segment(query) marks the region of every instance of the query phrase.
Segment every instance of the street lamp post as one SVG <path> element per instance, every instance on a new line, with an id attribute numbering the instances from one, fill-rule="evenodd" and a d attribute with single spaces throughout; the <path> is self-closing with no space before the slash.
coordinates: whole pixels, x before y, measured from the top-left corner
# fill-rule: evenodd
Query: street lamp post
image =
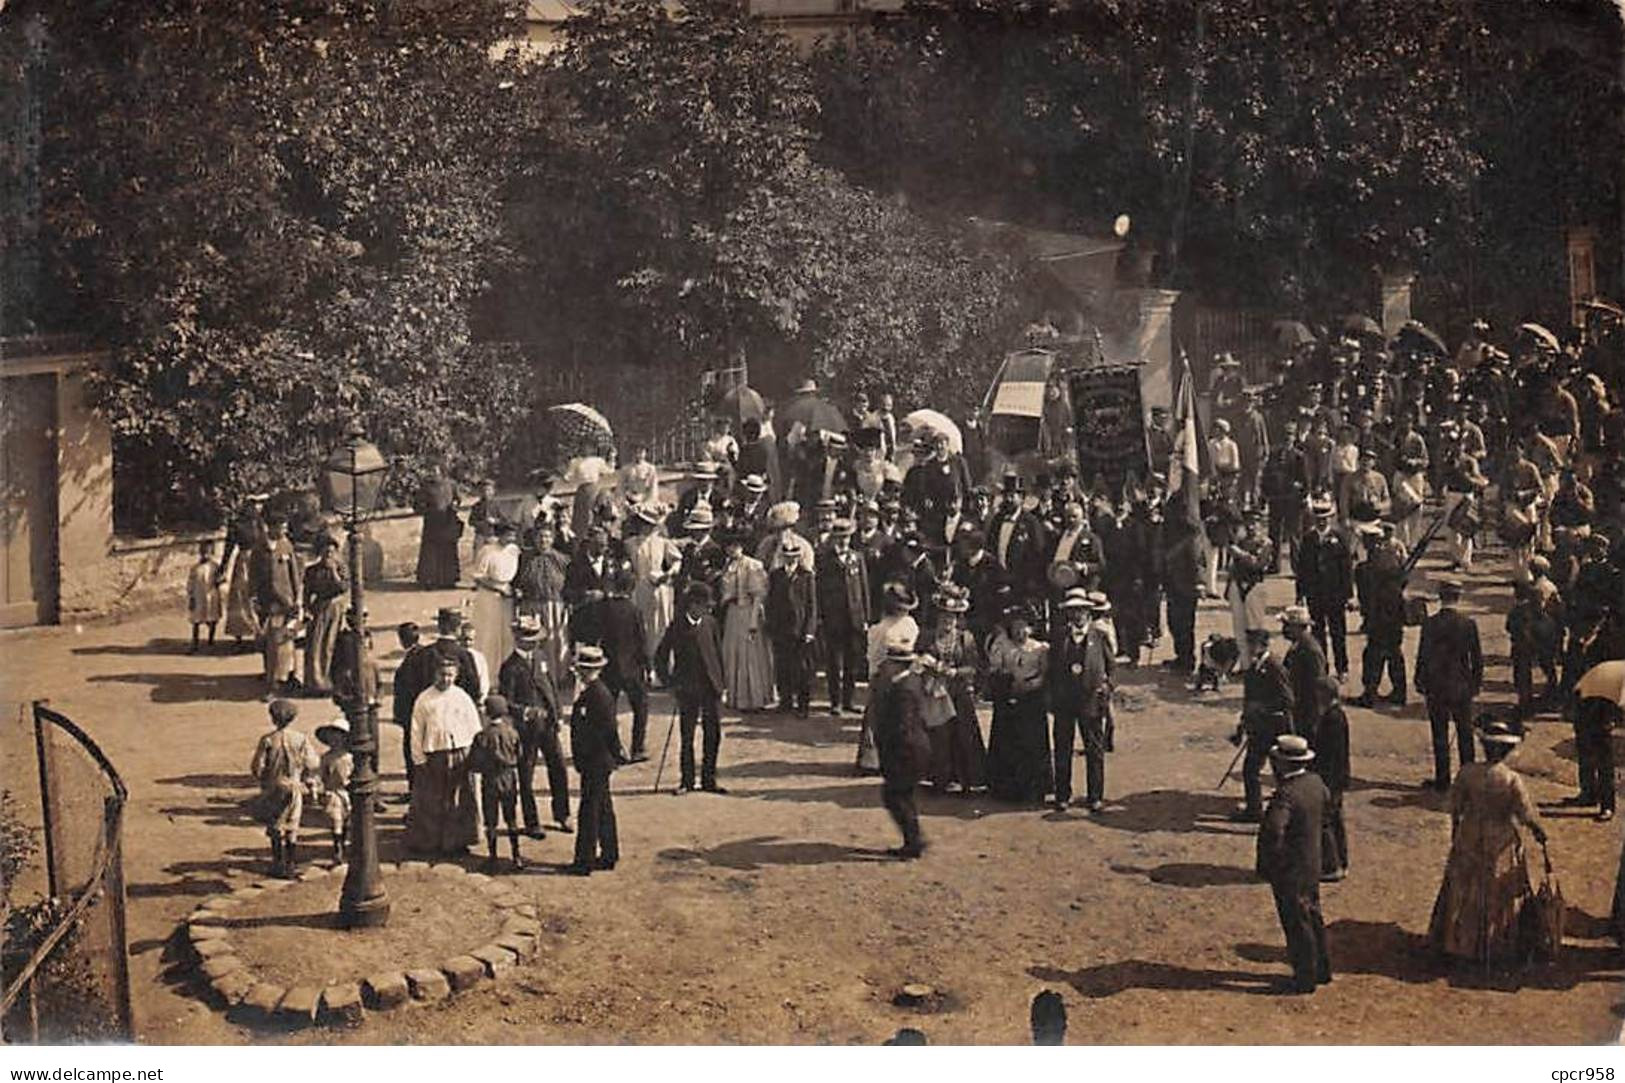
<path id="1" fill-rule="evenodd" d="M 351 802 L 348 865 L 340 902 L 340 925 L 346 928 L 373 928 L 387 924 L 391 905 L 381 879 L 377 848 L 375 805 L 377 790 L 377 706 L 366 693 L 363 678 L 365 657 L 364 614 L 360 527 L 365 517 L 377 507 L 388 466 L 378 449 L 365 439 L 359 424 L 352 424 L 344 443 L 332 453 L 323 466 L 323 481 L 330 508 L 343 517 L 349 541 L 350 613 L 353 649 L 353 688 L 341 704 L 350 726 L 353 769 L 349 787 Z"/>

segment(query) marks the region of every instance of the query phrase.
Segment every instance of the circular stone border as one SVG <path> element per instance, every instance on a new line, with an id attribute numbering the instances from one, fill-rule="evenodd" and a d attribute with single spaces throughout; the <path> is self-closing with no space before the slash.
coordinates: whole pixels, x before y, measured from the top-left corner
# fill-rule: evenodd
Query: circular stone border
<path id="1" fill-rule="evenodd" d="M 243 1022 L 291 1025 L 355 1026 L 363 1022 L 369 1011 L 393 1011 L 413 1004 L 437 1002 L 486 981 L 502 978 L 538 952 L 541 930 L 535 905 L 511 882 L 470 871 L 456 864 L 411 861 L 380 865 L 381 874 L 428 873 L 470 883 L 483 893 L 503 918 L 501 930 L 490 942 L 427 967 L 377 972 L 358 982 L 286 986 L 263 980 L 236 954 L 225 923 L 243 903 L 298 883 L 346 876 L 347 865 L 307 868 L 294 880 L 258 880 L 236 890 L 207 898 L 181 921 L 176 933 L 184 943 L 190 970 L 210 1001 Z"/>

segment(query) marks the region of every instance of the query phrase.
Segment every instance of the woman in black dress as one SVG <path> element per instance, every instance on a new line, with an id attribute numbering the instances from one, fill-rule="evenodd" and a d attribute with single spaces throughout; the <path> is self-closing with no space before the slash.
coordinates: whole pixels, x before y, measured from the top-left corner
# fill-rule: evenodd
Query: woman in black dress
<path id="1" fill-rule="evenodd" d="M 1031 805 L 1041 804 L 1053 786 L 1044 680 L 1049 645 L 1030 636 L 1035 617 L 1026 606 L 1008 609 L 1003 627 L 995 635 L 989 648 L 990 686 L 994 707 L 987 759 L 988 791 L 1002 800 Z"/>

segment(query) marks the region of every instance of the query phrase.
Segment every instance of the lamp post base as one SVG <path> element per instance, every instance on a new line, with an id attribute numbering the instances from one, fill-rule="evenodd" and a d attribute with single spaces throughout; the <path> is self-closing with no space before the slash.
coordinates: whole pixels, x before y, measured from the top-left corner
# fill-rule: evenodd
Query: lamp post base
<path id="1" fill-rule="evenodd" d="M 339 915 L 340 928 L 351 929 L 379 928 L 387 924 L 390 915 L 391 901 L 380 885 L 378 894 L 371 898 L 351 900 L 347 895 L 341 897 Z"/>

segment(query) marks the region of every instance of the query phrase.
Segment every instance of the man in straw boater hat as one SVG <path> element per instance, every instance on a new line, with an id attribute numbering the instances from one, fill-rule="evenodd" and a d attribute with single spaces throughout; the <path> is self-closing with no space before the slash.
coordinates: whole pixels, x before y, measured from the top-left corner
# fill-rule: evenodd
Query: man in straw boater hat
<path id="1" fill-rule="evenodd" d="M 1296 572 L 1298 598 L 1306 606 L 1311 617 L 1315 636 L 1326 654 L 1334 660 L 1339 681 L 1346 678 L 1348 670 L 1346 639 L 1346 606 L 1353 593 L 1353 569 L 1352 554 L 1345 538 L 1332 528 L 1336 507 L 1328 497 L 1318 496 L 1310 503 L 1314 526 L 1299 543 Z"/>
<path id="2" fill-rule="evenodd" d="M 1287 943 L 1287 954 L 1293 973 L 1289 991 L 1301 994 L 1313 993 L 1318 985 L 1332 981 L 1319 895 L 1322 866 L 1322 829 L 1329 795 L 1324 782 L 1310 770 L 1315 754 L 1304 737 L 1285 733 L 1269 750 L 1278 785 L 1264 816 L 1257 843 L 1256 873 L 1271 885 L 1276 909 Z"/>
<path id="3" fill-rule="evenodd" d="M 1059 605 L 1066 623 L 1052 639 L 1046 682 L 1052 707 L 1054 787 L 1054 808 L 1062 811 L 1072 799 L 1072 763 L 1075 734 L 1081 729 L 1086 766 L 1086 805 L 1091 813 L 1103 808 L 1105 776 L 1105 737 L 1115 653 L 1104 629 L 1090 622 L 1095 605 L 1085 588 L 1069 588 Z"/>
<path id="4" fill-rule="evenodd" d="M 882 777 L 882 802 L 903 835 L 903 845 L 888 852 L 893 856 L 906 861 L 922 856 L 926 848 L 920 827 L 916 799 L 917 786 L 929 768 L 931 748 L 925 725 L 925 694 L 921 677 L 916 668 L 915 628 L 899 624 L 888 633 L 884 647 L 886 652 L 873 680 L 875 701 L 871 712 Z"/>
<path id="5" fill-rule="evenodd" d="M 680 763 L 681 778 L 677 793 L 688 793 L 695 788 L 696 767 L 693 742 L 696 727 L 703 729 L 702 758 L 699 768 L 700 789 L 714 793 L 727 792 L 717 783 L 716 774 L 721 737 L 720 704 L 726 685 L 722 659 L 721 633 L 712 612 L 714 597 L 710 587 L 703 583 L 691 583 L 684 592 L 684 612 L 672 621 L 654 654 L 653 665 L 658 676 L 674 693 L 681 730 Z"/>
<path id="6" fill-rule="evenodd" d="M 866 564 L 862 555 L 852 550 L 849 542 L 856 530 L 850 520 L 842 519 L 835 523 L 829 543 L 818 554 L 815 570 L 817 605 L 832 715 L 852 710 L 856 677 L 865 649 L 865 636 L 870 608 L 870 592 Z"/>
<path id="7" fill-rule="evenodd" d="M 526 834 L 533 838 L 543 838 L 533 780 L 539 755 L 545 761 L 554 822 L 566 833 L 570 832 L 569 791 L 568 776 L 560 740 L 560 701 L 554 669 L 554 653 L 544 646 L 548 632 L 538 615 L 524 615 L 515 623 L 515 651 L 502 663 L 498 675 L 498 687 L 522 740 L 520 760 L 517 764 L 520 810 Z"/>
<path id="8" fill-rule="evenodd" d="M 1269 649 L 1270 633 L 1266 628 L 1247 629 L 1253 660 L 1243 677 L 1243 711 L 1231 743 L 1246 742 L 1243 764 L 1244 806 L 1230 817 L 1237 822 L 1259 822 L 1263 811 L 1261 774 L 1263 765 L 1277 737 L 1291 732 L 1294 697 L 1289 677 L 1281 663 L 1272 656 Z"/>
<path id="9" fill-rule="evenodd" d="M 1322 706 L 1321 683 L 1328 675 L 1326 658 L 1310 631 L 1310 617 L 1306 607 L 1295 605 L 1286 608 L 1280 615 L 1282 634 L 1289 644 L 1282 659 L 1282 665 L 1288 676 L 1293 693 L 1292 731 L 1313 741 Z"/>
<path id="10" fill-rule="evenodd" d="M 576 646 L 573 663 L 580 689 L 572 712 L 571 727 L 572 758 L 580 779 L 579 823 L 573 863 L 565 868 L 570 874 L 584 876 L 613 869 L 619 858 L 617 827 L 610 787 L 612 771 L 628 762 L 620 741 L 612 696 L 599 679 L 607 663 L 602 649 L 590 643 Z"/>
<path id="11" fill-rule="evenodd" d="M 781 542 L 780 559 L 770 574 L 765 609 L 765 625 L 772 646 L 780 707 L 804 718 L 808 716 L 812 681 L 811 655 L 818 628 L 816 585 L 811 568 L 804 562 L 800 546 L 792 538 Z"/>
<path id="12" fill-rule="evenodd" d="M 1441 609 L 1423 622 L 1414 675 L 1414 686 L 1426 699 L 1434 756 L 1434 778 L 1425 784 L 1444 792 L 1450 786 L 1450 729 L 1453 721 L 1461 765 L 1475 761 L 1473 742 L 1474 701 L 1483 682 L 1484 662 L 1476 623 L 1456 609 L 1463 591 L 1460 582 L 1454 579 L 1443 579 L 1437 587 Z"/>

